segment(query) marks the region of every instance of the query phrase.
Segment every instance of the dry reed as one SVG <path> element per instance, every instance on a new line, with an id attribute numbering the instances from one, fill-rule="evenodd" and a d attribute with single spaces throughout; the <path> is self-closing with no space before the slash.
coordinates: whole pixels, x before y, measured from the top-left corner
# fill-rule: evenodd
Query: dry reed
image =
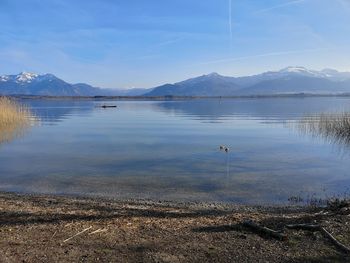
<path id="1" fill-rule="evenodd" d="M 29 126 L 32 119 L 30 110 L 26 107 L 11 99 L 6 97 L 0 97 L 0 143 L 3 142 L 8 141 L 21 134 L 22 134 L 25 128 Z"/>
<path id="2" fill-rule="evenodd" d="M 330 113 L 326 114 L 324 113 L 319 115 L 306 117 L 299 122 L 299 128 L 303 131 L 311 134 L 315 136 L 321 136 L 338 143 L 350 145 L 350 112 L 344 112 L 342 113 Z"/>

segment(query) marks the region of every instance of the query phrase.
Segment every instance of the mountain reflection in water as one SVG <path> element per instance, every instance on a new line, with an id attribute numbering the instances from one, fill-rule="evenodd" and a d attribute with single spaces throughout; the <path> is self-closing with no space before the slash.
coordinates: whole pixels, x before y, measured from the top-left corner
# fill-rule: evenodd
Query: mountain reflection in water
<path id="1" fill-rule="evenodd" d="M 0 148 L 0 190 L 10 191 L 107 196 L 119 198 L 146 198 L 168 200 L 218 201 L 261 204 L 286 202 L 290 196 L 309 193 L 324 194 L 323 189 L 327 189 L 327 194 L 343 193 L 350 184 L 348 159 L 334 153 L 334 146 L 323 141 L 288 128 L 284 124 L 290 122 L 296 123 L 306 115 L 313 116 L 323 112 L 335 112 L 350 110 L 350 99 L 333 97 L 311 98 L 211 99 L 172 101 L 112 101 L 119 107 L 114 109 L 102 109 L 95 106 L 113 102 L 86 100 L 24 100 L 35 116 L 40 119 L 40 125 L 36 125 L 19 140 L 13 140 Z M 226 145 L 231 149 L 227 154 L 219 150 L 219 145 Z"/>

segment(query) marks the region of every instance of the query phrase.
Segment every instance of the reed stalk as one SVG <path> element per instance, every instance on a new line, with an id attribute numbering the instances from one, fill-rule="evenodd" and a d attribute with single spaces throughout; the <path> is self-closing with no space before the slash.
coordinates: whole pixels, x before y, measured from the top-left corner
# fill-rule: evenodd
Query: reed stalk
<path id="1" fill-rule="evenodd" d="M 21 134 L 30 124 L 32 119 L 30 110 L 26 107 L 15 101 L 9 98 L 5 97 L 0 97 L 0 143 L 8 141 Z"/>
<path id="2" fill-rule="evenodd" d="M 350 144 L 350 112 L 343 112 L 341 113 L 324 113 L 319 115 L 313 116 L 308 116 L 301 120 L 299 124 L 299 128 L 305 132 L 310 133 L 316 136 L 319 135 L 342 144 Z"/>

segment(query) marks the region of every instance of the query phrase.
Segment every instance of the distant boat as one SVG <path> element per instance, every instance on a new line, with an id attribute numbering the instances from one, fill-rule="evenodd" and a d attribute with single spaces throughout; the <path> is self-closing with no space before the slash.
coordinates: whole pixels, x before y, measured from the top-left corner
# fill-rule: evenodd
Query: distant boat
<path id="1" fill-rule="evenodd" d="M 105 108 L 117 108 L 117 105 L 101 105 L 99 106 L 96 107 Z"/>

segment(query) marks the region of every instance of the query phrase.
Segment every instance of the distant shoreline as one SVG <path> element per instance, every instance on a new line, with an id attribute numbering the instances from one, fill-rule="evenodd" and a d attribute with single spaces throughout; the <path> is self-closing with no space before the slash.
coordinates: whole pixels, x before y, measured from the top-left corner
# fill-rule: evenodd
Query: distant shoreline
<path id="1" fill-rule="evenodd" d="M 141 100 L 145 101 L 150 100 L 183 100 L 206 99 L 245 99 L 282 98 L 298 98 L 321 97 L 350 97 L 350 93 L 334 94 L 322 94 L 300 93 L 294 94 L 281 94 L 259 95 L 254 95 L 232 96 L 175 96 L 171 95 L 167 96 L 57 96 L 35 95 L 0 95 L 0 97 L 10 97 L 20 99 L 31 99 L 54 100 L 109 100 Z"/>

